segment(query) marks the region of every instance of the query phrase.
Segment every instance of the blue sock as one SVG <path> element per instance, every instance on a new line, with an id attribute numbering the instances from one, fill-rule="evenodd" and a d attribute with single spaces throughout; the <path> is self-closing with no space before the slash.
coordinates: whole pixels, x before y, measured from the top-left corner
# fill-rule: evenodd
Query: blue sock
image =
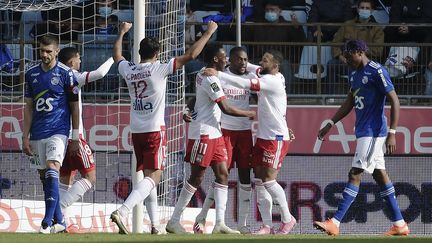
<path id="1" fill-rule="evenodd" d="M 342 202 L 339 203 L 337 212 L 335 213 L 334 218 L 340 222 L 341 222 L 343 218 L 348 210 L 350 206 L 356 197 L 358 193 L 359 189 L 360 188 L 351 184 L 347 184 L 342 194 L 343 197 Z"/>
<path id="2" fill-rule="evenodd" d="M 60 202 L 60 198 L 59 196 L 57 202 L 56 207 L 54 213 L 54 220 L 58 223 L 60 224 L 64 222 L 63 215 L 61 211 Z"/>
<path id="3" fill-rule="evenodd" d="M 395 222 L 403 219 L 401 212 L 396 199 L 394 187 L 392 183 L 390 183 L 381 188 L 380 196 L 385 200 L 385 201 L 391 211 L 391 217 L 392 222 Z"/>
<path id="4" fill-rule="evenodd" d="M 59 173 L 57 170 L 51 169 L 47 169 L 45 173 L 44 194 L 45 192 L 45 214 L 44 219 L 41 221 L 44 222 L 49 226 L 51 226 L 54 215 L 55 210 L 57 206 L 59 199 Z"/>

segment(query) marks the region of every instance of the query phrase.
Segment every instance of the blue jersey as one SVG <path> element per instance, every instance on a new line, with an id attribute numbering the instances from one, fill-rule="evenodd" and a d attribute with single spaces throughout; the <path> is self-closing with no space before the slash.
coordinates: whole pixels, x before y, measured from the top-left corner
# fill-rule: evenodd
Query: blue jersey
<path id="1" fill-rule="evenodd" d="M 351 91 L 354 98 L 356 115 L 355 132 L 357 138 L 362 137 L 382 137 L 387 136 L 387 125 L 386 118 L 384 115 L 384 107 L 386 98 L 386 94 L 394 89 L 392 82 L 386 69 L 376 62 L 370 61 L 367 65 L 360 70 L 357 70 L 351 73 L 350 78 Z"/>
<path id="2" fill-rule="evenodd" d="M 26 72 L 25 81 L 25 98 L 33 98 L 33 107 L 31 129 L 30 131 L 31 135 L 30 140 L 38 140 L 47 138 L 53 135 L 58 134 L 69 136 L 69 133 L 71 125 L 71 114 L 69 106 L 69 100 L 74 100 L 72 90 L 77 83 L 71 69 L 58 61 L 57 64 L 50 70 L 46 72 L 42 69 L 41 64 L 36 65 L 32 67 Z"/>

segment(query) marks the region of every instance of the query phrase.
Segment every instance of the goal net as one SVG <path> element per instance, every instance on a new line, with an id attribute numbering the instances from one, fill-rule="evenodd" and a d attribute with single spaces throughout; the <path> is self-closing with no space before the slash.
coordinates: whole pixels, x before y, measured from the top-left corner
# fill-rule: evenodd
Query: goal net
<path id="1" fill-rule="evenodd" d="M 31 1 L 4 1 L 0 4 L 1 16 L 0 92 L 0 162 L 0 218 L 4 219 L 0 225 L 0 231 L 17 232 L 30 232 L 38 230 L 44 213 L 43 190 L 36 171 L 30 168 L 29 158 L 21 152 L 21 144 L 24 98 L 24 75 L 29 66 L 36 63 L 38 59 L 38 38 L 46 34 L 56 35 L 60 41 L 60 47 L 73 46 L 79 50 L 81 57 L 81 72 L 94 70 L 111 57 L 113 43 L 117 33 L 119 23 L 123 21 L 133 22 L 134 16 L 133 4 L 128 1 L 101 0 L 93 1 L 66 0 L 60 1 Z M 80 200 L 72 206 L 69 214 L 71 222 L 77 224 L 81 232 L 113 232 L 118 230 L 109 219 L 110 213 L 122 204 L 132 189 L 131 180 L 131 162 L 133 157 L 129 121 L 129 98 L 126 85 L 119 75 L 115 63 L 104 78 L 84 86 L 82 90 L 83 108 L 83 119 L 86 140 L 95 153 L 97 180 L 95 187 Z M 176 200 L 178 189 L 183 181 L 183 150 L 185 138 L 181 113 L 184 102 L 184 72 L 180 70 L 168 78 L 166 101 L 167 106 L 165 119 L 167 127 L 168 151 L 167 165 L 158 189 L 158 199 L 161 224 L 166 223 Z M 184 28 L 185 0 L 145 0 L 145 35 L 158 37 L 162 46 L 160 57 L 161 62 L 184 52 Z M 132 60 L 133 40 L 133 29 L 124 39 L 123 54 L 128 60 Z M 144 213 L 144 231 L 148 231 L 149 220 L 148 215 Z M 78 172 L 76 179 L 80 177 Z"/>

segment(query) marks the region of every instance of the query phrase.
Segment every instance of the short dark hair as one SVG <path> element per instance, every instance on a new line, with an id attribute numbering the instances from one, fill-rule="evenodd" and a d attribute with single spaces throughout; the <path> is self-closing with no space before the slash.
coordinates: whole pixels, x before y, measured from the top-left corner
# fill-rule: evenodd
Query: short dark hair
<path id="1" fill-rule="evenodd" d="M 207 44 L 203 52 L 203 59 L 206 64 L 210 64 L 214 62 L 214 58 L 220 50 L 221 49 L 223 48 L 222 44 L 218 43 L 209 43 L 211 44 Z"/>
<path id="2" fill-rule="evenodd" d="M 243 47 L 239 46 L 237 46 L 233 48 L 230 51 L 229 56 L 230 58 L 234 56 L 235 55 L 240 54 L 238 53 L 245 52 L 246 54 L 246 50 Z"/>
<path id="3" fill-rule="evenodd" d="M 360 3 L 364 2 L 366 3 L 370 3 L 372 9 L 375 9 L 375 1 L 373 0 L 358 0 L 357 3 L 357 7 L 361 6 L 360 5 Z"/>
<path id="4" fill-rule="evenodd" d="M 345 52 L 353 52 L 357 51 L 368 52 L 368 47 L 366 42 L 362 40 L 358 39 L 359 40 L 350 40 L 345 43 L 343 50 Z"/>
<path id="5" fill-rule="evenodd" d="M 52 35 L 49 34 L 45 35 L 40 38 L 39 39 L 39 43 L 46 46 L 49 45 L 53 45 L 58 46 L 59 44 L 59 42 L 58 37 L 53 36 L 53 35 Z"/>
<path id="6" fill-rule="evenodd" d="M 139 55 L 141 56 L 141 59 L 149 59 L 154 57 L 160 50 L 160 44 L 158 40 L 156 38 L 152 37 L 145 37 L 140 43 Z"/>
<path id="7" fill-rule="evenodd" d="M 74 47 L 66 47 L 62 49 L 61 49 L 58 55 L 58 60 L 64 64 L 66 65 L 68 61 L 74 57 L 78 54 L 78 50 Z"/>
<path id="8" fill-rule="evenodd" d="M 283 55 L 280 51 L 272 49 L 267 51 L 265 51 L 273 56 L 273 58 L 274 62 L 278 64 L 280 66 L 282 64 L 283 60 Z"/>

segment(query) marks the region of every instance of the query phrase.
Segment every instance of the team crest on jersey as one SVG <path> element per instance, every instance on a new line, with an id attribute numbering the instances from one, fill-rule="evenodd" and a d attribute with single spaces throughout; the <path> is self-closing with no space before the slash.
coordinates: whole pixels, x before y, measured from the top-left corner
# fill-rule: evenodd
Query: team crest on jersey
<path id="1" fill-rule="evenodd" d="M 211 85 L 210 85 L 212 89 L 214 92 L 218 92 L 220 89 L 217 83 L 211 83 Z"/>
<path id="2" fill-rule="evenodd" d="M 367 76 L 363 76 L 362 81 L 363 84 L 367 84 L 368 82 L 368 77 Z"/>
<path id="3" fill-rule="evenodd" d="M 52 77 L 51 82 L 52 85 L 58 85 L 60 81 L 61 80 L 57 77 Z"/>

